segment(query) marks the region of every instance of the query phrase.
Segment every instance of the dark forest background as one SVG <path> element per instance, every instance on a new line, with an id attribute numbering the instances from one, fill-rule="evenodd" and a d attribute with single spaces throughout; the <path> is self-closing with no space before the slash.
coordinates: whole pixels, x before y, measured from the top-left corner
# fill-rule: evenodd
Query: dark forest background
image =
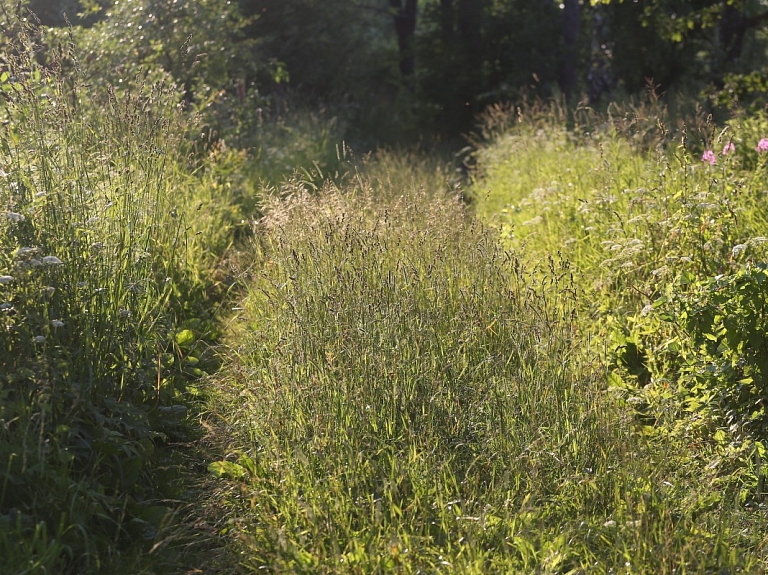
<path id="1" fill-rule="evenodd" d="M 490 104 L 556 97 L 569 103 L 596 106 L 640 96 L 649 88 L 684 108 L 697 107 L 723 117 L 738 109 L 760 109 L 766 104 L 768 4 L 759 0 L 639 0 L 588 2 L 573 0 L 277 0 L 127 0 L 115 2 L 63 0 L 32 0 L 28 5 L 45 25 L 63 28 L 69 23 L 84 26 L 79 34 L 91 37 L 92 53 L 85 56 L 104 77 L 160 68 L 178 81 L 188 102 L 220 103 L 225 98 L 261 110 L 300 103 L 329 111 L 345 120 L 350 135 L 375 144 L 424 133 L 452 136 L 472 128 L 474 116 Z M 117 26 L 123 33 L 111 36 Z"/>

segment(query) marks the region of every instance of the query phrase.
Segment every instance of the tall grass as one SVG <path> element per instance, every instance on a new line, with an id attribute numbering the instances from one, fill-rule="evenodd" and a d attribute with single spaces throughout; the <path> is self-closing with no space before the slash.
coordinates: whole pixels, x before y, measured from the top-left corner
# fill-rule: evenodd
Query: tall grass
<path id="1" fill-rule="evenodd" d="M 411 166 L 409 180 L 423 185 L 389 188 L 385 168 L 371 166 L 372 176 L 358 175 L 310 196 L 298 185 L 289 196 L 266 203 L 247 291 L 231 342 L 233 382 L 220 382 L 231 401 L 219 395 L 219 410 L 237 433 L 239 447 L 209 469 L 234 481 L 229 530 L 240 543 L 245 568 L 301 573 L 436 572 L 664 572 L 755 567 L 748 554 L 729 550 L 737 535 L 706 509 L 683 506 L 677 456 L 647 448 L 603 383 L 601 370 L 583 360 L 570 267 L 554 256 L 537 267 L 525 264 L 520 253 L 501 249 L 494 231 L 480 224 L 455 196 L 425 191 L 439 187 L 428 171 Z"/>
<path id="2" fill-rule="evenodd" d="M 149 548 L 171 516 L 171 507 L 153 487 L 156 478 L 147 464 L 153 452 L 184 420 L 185 408 L 177 404 L 202 353 L 192 347 L 201 335 L 178 327 L 186 312 L 178 294 L 199 295 L 206 281 L 201 269 L 210 268 L 227 243 L 230 208 L 221 209 L 214 187 L 217 176 L 213 168 L 190 175 L 181 117 L 174 109 L 171 91 L 161 86 L 148 87 L 143 95 L 93 92 L 81 81 L 76 56 L 65 47 L 55 52 L 47 67 L 37 64 L 36 31 L 22 30 L 0 76 L 2 128 L 0 134 L 0 325 L 0 553 L 3 573 L 84 573 L 133 565 L 121 556 L 127 544 L 142 540 Z"/>

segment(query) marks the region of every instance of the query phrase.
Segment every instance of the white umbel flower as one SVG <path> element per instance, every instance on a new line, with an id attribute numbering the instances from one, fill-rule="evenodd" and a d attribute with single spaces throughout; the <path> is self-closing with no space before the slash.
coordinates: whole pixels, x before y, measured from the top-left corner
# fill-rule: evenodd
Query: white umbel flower
<path id="1" fill-rule="evenodd" d="M 31 247 L 20 247 L 16 252 L 16 256 L 19 257 L 25 257 L 33 254 L 37 252 L 37 248 Z"/>
<path id="2" fill-rule="evenodd" d="M 13 223 L 17 223 L 24 222 L 26 218 L 25 217 L 25 216 L 19 213 L 9 211 L 4 214 L 9 221 Z"/>

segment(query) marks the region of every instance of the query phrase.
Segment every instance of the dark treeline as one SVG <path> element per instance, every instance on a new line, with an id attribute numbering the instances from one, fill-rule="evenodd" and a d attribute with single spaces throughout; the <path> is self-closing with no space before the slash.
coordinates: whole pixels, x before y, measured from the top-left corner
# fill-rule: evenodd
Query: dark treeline
<path id="1" fill-rule="evenodd" d="M 200 12 L 202 5 L 208 18 L 218 10 L 230 17 L 236 12 L 237 23 L 227 37 L 213 36 L 203 50 L 209 55 L 227 50 L 238 43 L 248 49 L 229 59 L 228 90 L 256 87 L 263 97 L 284 98 L 289 94 L 313 103 L 345 111 L 352 124 L 386 139 L 388 130 L 405 126 L 450 134 L 470 128 L 473 116 L 493 102 L 555 97 L 574 103 L 586 101 L 593 105 L 637 95 L 652 85 L 657 93 L 678 93 L 713 110 L 764 106 L 766 84 L 765 52 L 768 10 L 760 0 L 604 0 L 600 3 L 580 0 L 293 0 L 239 0 L 238 6 L 219 0 L 130 0 L 112 1 L 32 0 L 30 6 L 46 25 L 64 26 L 64 11 L 72 22 L 92 23 L 118 13 L 161 16 L 166 11 Z M 194 39 L 213 25 L 199 20 L 184 30 Z M 168 43 L 180 34 L 162 35 L 158 40 Z M 90 14 L 85 21 L 77 19 L 77 11 Z"/>

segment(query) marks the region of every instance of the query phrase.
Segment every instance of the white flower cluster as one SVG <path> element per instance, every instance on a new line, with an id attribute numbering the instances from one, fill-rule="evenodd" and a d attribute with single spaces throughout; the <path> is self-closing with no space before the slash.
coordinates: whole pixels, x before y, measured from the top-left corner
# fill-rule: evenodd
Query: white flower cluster
<path id="1" fill-rule="evenodd" d="M 26 220 L 25 216 L 19 213 L 8 211 L 3 214 L 10 223 L 17 224 L 25 221 Z"/>
<path id="2" fill-rule="evenodd" d="M 36 257 L 39 251 L 38 247 L 29 247 L 25 246 L 19 248 L 15 254 L 17 261 L 17 266 L 23 269 L 26 268 L 33 268 L 43 266 L 60 266 L 63 262 L 57 257 L 52 255 L 48 255 L 41 258 Z"/>

